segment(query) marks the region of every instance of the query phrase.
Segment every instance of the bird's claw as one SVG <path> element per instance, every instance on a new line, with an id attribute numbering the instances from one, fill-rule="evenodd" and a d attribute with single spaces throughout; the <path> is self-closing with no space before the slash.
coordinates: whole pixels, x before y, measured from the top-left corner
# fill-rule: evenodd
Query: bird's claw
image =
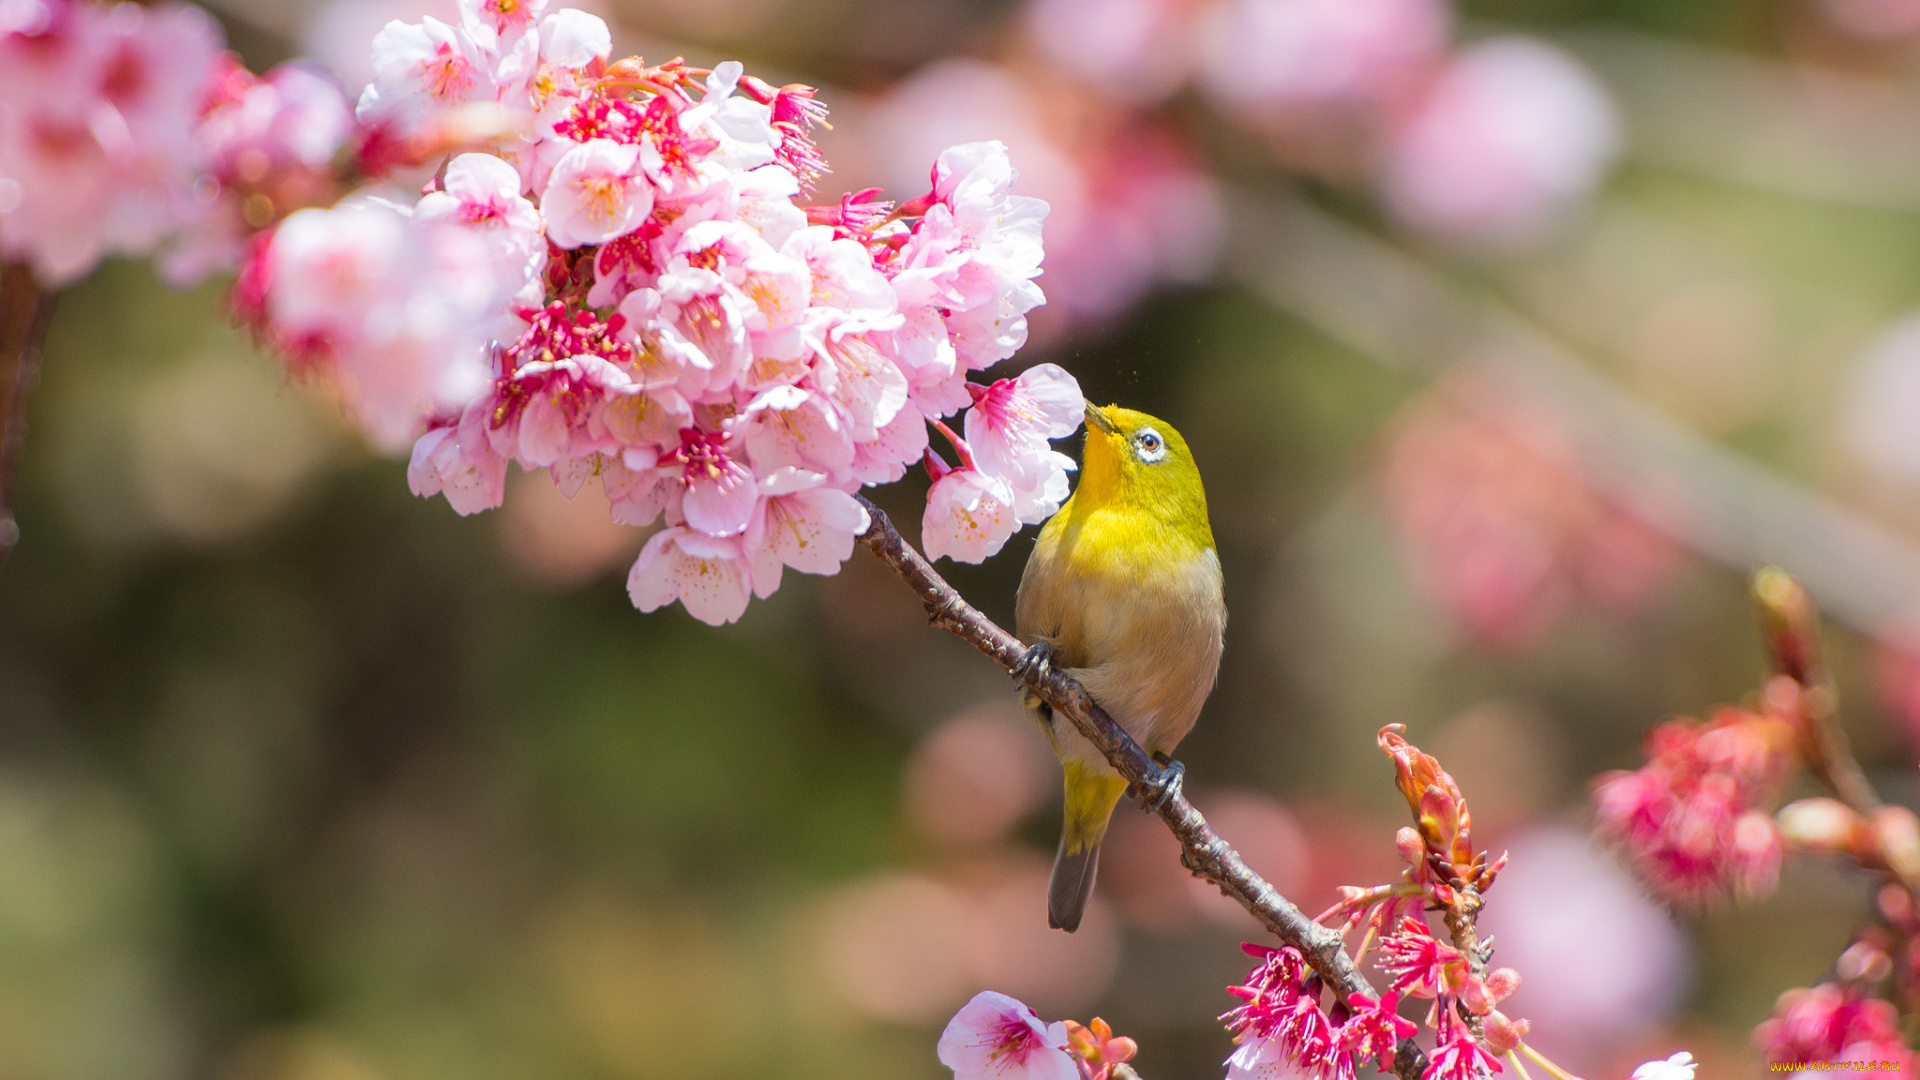
<path id="1" fill-rule="evenodd" d="M 1151 813 L 1157 813 L 1169 802 L 1181 794 L 1183 787 L 1185 768 L 1184 764 L 1161 753 L 1151 755 L 1162 767 L 1161 778 L 1156 782 L 1139 784 L 1138 794 L 1144 809 Z"/>
<path id="2" fill-rule="evenodd" d="M 1052 664 L 1056 651 L 1050 642 L 1040 641 L 1029 647 L 1022 656 L 1012 667 L 1011 672 L 1016 681 L 1025 684 L 1031 684 L 1041 679 L 1052 670 Z"/>

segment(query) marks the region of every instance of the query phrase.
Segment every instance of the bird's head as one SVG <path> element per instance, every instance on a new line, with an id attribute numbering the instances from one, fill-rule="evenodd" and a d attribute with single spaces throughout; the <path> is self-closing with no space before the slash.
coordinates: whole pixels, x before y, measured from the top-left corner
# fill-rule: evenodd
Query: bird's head
<path id="1" fill-rule="evenodd" d="M 1146 414 L 1114 405 L 1102 407 L 1086 404 L 1087 435 L 1083 469 L 1075 500 L 1090 509 L 1092 505 L 1122 506 L 1148 513 L 1211 547 L 1204 489 L 1197 466 L 1183 436 L 1169 424 Z"/>

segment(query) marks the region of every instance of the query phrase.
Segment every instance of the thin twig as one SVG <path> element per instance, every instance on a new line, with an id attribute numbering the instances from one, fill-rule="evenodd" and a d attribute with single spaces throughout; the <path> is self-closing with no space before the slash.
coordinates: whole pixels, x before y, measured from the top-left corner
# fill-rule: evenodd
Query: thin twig
<path id="1" fill-rule="evenodd" d="M 1800 690 L 1796 704 L 1803 753 L 1811 769 L 1856 813 L 1869 818 L 1883 804 L 1857 761 L 1837 717 L 1837 692 L 1821 658 L 1819 613 L 1808 591 L 1784 570 L 1770 565 L 1754 573 L 1751 587 L 1773 673 L 1790 678 Z"/>
<path id="2" fill-rule="evenodd" d="M 19 262 L 0 265 L 0 565 L 4 564 L 19 539 L 20 530 L 13 516 L 14 482 L 25 436 L 26 401 L 36 380 L 40 347 L 51 314 L 53 293 L 39 285 L 30 266 Z"/>
<path id="3" fill-rule="evenodd" d="M 1172 775 L 1143 750 L 1071 676 L 1052 668 L 1018 675 L 1027 646 L 966 602 L 900 534 L 882 510 L 861 498 L 873 522 L 861 541 L 901 576 L 920 597 L 934 626 L 954 633 L 1006 669 L 1076 727 L 1136 791 L 1165 791 Z M 1161 801 L 1156 811 L 1182 845 L 1182 864 L 1241 904 L 1273 934 L 1301 951 L 1309 965 L 1345 998 L 1355 992 L 1377 997 L 1377 992 L 1352 961 L 1338 932 L 1313 921 L 1245 863 L 1241 856 L 1212 830 L 1198 810 L 1176 789 Z M 1393 1070 L 1405 1080 L 1416 1080 L 1426 1070 L 1426 1056 L 1410 1038 L 1399 1045 Z"/>

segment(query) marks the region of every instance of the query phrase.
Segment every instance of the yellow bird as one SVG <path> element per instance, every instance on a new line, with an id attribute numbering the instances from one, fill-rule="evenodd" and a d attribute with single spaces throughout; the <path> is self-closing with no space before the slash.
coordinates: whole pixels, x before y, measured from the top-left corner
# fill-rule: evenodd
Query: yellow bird
<path id="1" fill-rule="evenodd" d="M 1226 617 L 1221 566 L 1216 552 L 1199 471 L 1183 438 L 1169 425 L 1141 412 L 1088 404 L 1085 458 L 1079 483 L 1070 500 L 1044 525 L 1023 576 L 1016 603 L 1017 634 L 1030 646 L 1027 663 L 1054 666 L 1073 676 L 1140 745 L 1163 763 L 1192 727 L 1217 678 Z M 1047 734 L 1065 773 L 1065 821 L 1049 888 L 1049 924 L 1071 932 L 1078 927 L 1095 880 L 1100 843 L 1126 783 L 1069 721 L 1055 718 L 1050 707 L 1029 693 L 1026 702 Z"/>

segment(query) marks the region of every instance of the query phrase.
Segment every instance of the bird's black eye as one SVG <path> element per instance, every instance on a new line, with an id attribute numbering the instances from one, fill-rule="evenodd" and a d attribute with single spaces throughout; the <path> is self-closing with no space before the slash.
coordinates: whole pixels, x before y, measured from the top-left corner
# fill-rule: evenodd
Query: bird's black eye
<path id="1" fill-rule="evenodd" d="M 1162 460 L 1166 453 L 1166 445 L 1162 436 L 1152 428 L 1146 428 L 1137 433 L 1134 438 L 1138 451 L 1138 455 L 1142 461 L 1150 463 Z"/>

